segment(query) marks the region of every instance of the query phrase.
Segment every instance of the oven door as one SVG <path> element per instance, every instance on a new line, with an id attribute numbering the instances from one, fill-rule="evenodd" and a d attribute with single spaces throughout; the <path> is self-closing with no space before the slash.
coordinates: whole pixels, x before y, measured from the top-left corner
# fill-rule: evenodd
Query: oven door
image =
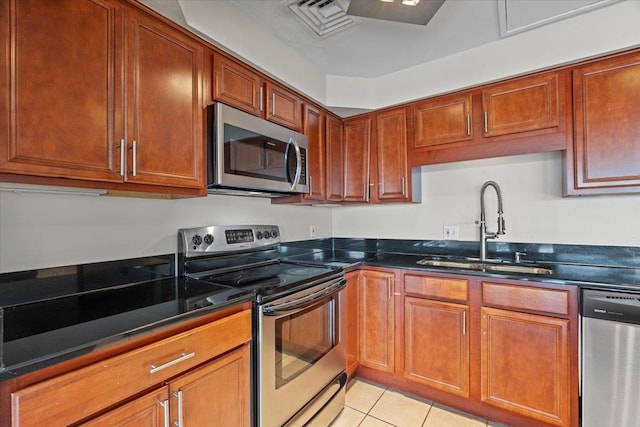
<path id="1" fill-rule="evenodd" d="M 337 408 L 338 413 L 344 401 L 344 382 L 337 379 L 345 371 L 346 361 L 344 337 L 344 289 L 346 282 L 342 277 L 262 306 L 260 310 L 258 331 L 259 347 L 257 377 L 259 395 L 257 399 L 258 425 L 263 427 L 282 426 L 294 417 L 296 425 L 308 421 L 323 407 Z"/>

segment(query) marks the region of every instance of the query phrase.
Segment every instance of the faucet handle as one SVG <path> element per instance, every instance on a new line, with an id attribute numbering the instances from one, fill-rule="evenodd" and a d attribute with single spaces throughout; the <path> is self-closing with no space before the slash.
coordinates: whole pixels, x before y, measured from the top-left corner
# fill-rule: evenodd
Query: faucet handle
<path id="1" fill-rule="evenodd" d="M 515 251 L 514 254 L 514 261 L 515 263 L 519 263 L 522 261 L 522 257 L 527 255 L 527 252 L 525 251 Z"/>
<path id="2" fill-rule="evenodd" d="M 505 234 L 506 229 L 505 222 L 505 221 L 501 214 L 498 219 L 498 230 L 496 234 L 501 234 L 499 235 Z"/>

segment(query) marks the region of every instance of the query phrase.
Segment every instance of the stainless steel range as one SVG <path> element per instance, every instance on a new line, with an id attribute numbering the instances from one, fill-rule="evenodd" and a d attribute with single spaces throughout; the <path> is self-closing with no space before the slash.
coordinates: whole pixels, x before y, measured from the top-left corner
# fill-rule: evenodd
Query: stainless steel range
<path id="1" fill-rule="evenodd" d="M 344 335 L 344 289 L 346 282 L 341 269 L 283 261 L 279 258 L 277 248 L 280 241 L 278 226 L 250 225 L 246 226 L 213 226 L 178 230 L 178 270 L 180 275 L 211 283 L 253 291 L 255 295 L 253 356 L 253 419 L 258 427 L 287 426 L 327 426 L 343 408 L 346 382 L 345 366 L 346 362 Z"/>

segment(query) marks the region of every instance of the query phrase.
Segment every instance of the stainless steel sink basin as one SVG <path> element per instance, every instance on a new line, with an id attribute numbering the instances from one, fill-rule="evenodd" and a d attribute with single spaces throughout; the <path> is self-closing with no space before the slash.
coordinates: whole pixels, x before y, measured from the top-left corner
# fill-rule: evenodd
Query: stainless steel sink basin
<path id="1" fill-rule="evenodd" d="M 453 260 L 425 258 L 417 261 L 417 264 L 425 266 L 449 268 L 466 269 L 484 271 L 507 272 L 513 273 L 530 274 L 543 275 L 552 274 L 552 269 L 548 267 L 529 265 L 505 263 L 503 260 L 491 260 L 486 262 L 482 262 L 470 259 L 460 260 Z"/>

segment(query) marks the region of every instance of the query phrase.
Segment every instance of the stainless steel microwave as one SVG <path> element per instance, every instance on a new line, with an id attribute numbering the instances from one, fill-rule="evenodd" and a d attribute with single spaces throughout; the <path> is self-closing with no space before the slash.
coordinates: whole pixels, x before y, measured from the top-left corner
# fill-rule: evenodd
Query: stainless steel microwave
<path id="1" fill-rule="evenodd" d="M 309 192 L 308 177 L 308 138 L 302 134 L 220 103 L 216 103 L 209 107 L 207 118 L 209 131 L 208 168 L 208 191 L 235 194 L 272 196 L 284 193 L 305 193 Z"/>

